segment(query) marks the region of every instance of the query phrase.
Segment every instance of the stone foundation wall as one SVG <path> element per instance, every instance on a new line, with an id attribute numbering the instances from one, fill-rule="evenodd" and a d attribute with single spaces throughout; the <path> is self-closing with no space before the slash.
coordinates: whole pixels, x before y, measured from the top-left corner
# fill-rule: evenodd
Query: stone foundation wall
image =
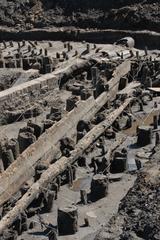
<path id="1" fill-rule="evenodd" d="M 24 83 L 6 90 L 0 92 L 0 108 L 2 112 L 6 107 L 8 105 L 12 103 L 12 105 L 13 107 L 15 103 L 20 100 L 25 101 L 29 101 L 31 97 L 32 93 L 36 91 L 39 96 L 40 94 L 40 90 L 45 86 L 47 86 L 48 90 L 50 90 L 54 89 L 58 87 L 58 80 L 60 79 L 53 74 L 45 74 L 47 75 L 38 78 L 29 82 Z"/>

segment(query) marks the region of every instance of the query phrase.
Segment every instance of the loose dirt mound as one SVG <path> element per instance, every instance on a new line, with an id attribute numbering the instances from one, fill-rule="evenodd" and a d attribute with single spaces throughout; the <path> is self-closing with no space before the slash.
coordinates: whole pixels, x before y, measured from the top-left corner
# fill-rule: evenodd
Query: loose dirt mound
<path id="1" fill-rule="evenodd" d="M 119 1 L 115 0 L 110 1 L 98 0 L 100 1 L 91 0 L 79 0 L 75 1 L 71 0 L 58 0 L 54 1 L 48 0 L 20 0 L 14 1 L 4 0 L 0 2 L 0 24 L 4 26 L 17 28 L 22 30 L 25 29 L 29 29 L 47 27 L 53 27 L 73 26 L 81 28 L 97 28 L 101 29 L 105 28 L 126 29 L 146 29 L 159 32 L 160 30 L 160 4 L 159 0 L 156 1 L 152 0 L 123 0 Z"/>

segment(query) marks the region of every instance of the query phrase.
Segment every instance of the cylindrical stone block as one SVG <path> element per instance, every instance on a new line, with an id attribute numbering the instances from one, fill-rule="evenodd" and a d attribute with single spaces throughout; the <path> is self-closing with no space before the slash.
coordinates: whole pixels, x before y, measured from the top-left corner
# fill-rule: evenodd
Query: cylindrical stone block
<path id="1" fill-rule="evenodd" d="M 40 49 L 39 54 L 40 55 L 42 55 L 43 51 L 43 49 Z"/>
<path id="2" fill-rule="evenodd" d="M 36 138 L 34 134 L 27 132 L 23 132 L 19 134 L 18 139 L 20 149 L 20 153 L 21 153 L 32 144 L 36 141 Z"/>
<path id="3" fill-rule="evenodd" d="M 67 49 L 69 53 L 71 51 L 71 47 L 70 43 L 67 43 Z"/>
<path id="4" fill-rule="evenodd" d="M 15 160 L 14 159 L 13 153 L 11 149 L 8 149 L 8 150 L 4 148 L 3 150 L 2 148 L 2 158 L 4 169 L 4 170 L 8 168 L 10 164 L 13 164 L 11 163 Z"/>
<path id="5" fill-rule="evenodd" d="M 84 130 L 83 132 L 78 131 L 77 134 L 77 142 L 82 139 L 85 135 L 85 134 Z"/>
<path id="6" fill-rule="evenodd" d="M 71 112 L 69 111 L 73 110 L 78 99 L 75 97 L 71 97 L 67 99 L 66 102 L 66 111 Z"/>
<path id="7" fill-rule="evenodd" d="M 85 205 L 87 205 L 87 194 L 86 190 L 80 190 L 80 195 L 81 203 Z"/>
<path id="8" fill-rule="evenodd" d="M 44 125 L 42 124 L 37 124 L 30 121 L 29 121 L 27 125 L 32 128 L 34 129 L 34 136 L 35 134 L 36 138 L 40 138 L 38 137 L 43 133 L 44 129 Z"/>
<path id="9" fill-rule="evenodd" d="M 42 174 L 48 167 L 46 164 L 40 164 L 36 166 L 35 169 L 35 177 L 34 175 L 35 181 L 39 180 Z"/>
<path id="10" fill-rule="evenodd" d="M 66 180 L 70 187 L 71 186 L 72 186 L 74 178 L 73 180 L 73 172 L 71 167 L 69 167 L 66 172 Z"/>
<path id="11" fill-rule="evenodd" d="M 88 42 L 86 48 L 87 46 L 87 53 L 90 53 L 90 44 Z"/>
<path id="12" fill-rule="evenodd" d="M 23 232 L 28 230 L 28 226 L 27 217 L 26 213 L 23 213 L 21 216 L 21 224 L 22 232 Z"/>
<path id="13" fill-rule="evenodd" d="M 91 184 L 91 199 L 92 201 L 96 201 L 107 196 L 108 192 L 108 177 L 104 175 L 100 174 L 96 174 L 98 175 L 93 176 Z"/>
<path id="14" fill-rule="evenodd" d="M 57 52 L 56 54 L 56 58 L 59 59 L 60 59 L 60 53 Z"/>
<path id="15" fill-rule="evenodd" d="M 0 157 L 0 172 L 1 174 L 4 170 L 4 165 L 2 159 Z"/>
<path id="16" fill-rule="evenodd" d="M 5 41 L 3 41 L 4 48 L 7 48 L 7 45 Z"/>
<path id="17" fill-rule="evenodd" d="M 25 46 L 26 44 L 25 40 L 22 40 L 22 46 Z"/>
<path id="18" fill-rule="evenodd" d="M 34 129 L 32 127 L 28 126 L 26 127 L 24 127 L 19 130 L 19 134 L 23 132 L 26 133 L 24 132 L 28 132 L 34 134 Z"/>
<path id="19" fill-rule="evenodd" d="M 46 49 L 44 49 L 44 53 L 46 57 L 48 54 L 48 50 Z"/>
<path id="20" fill-rule="evenodd" d="M 138 61 L 139 59 L 139 51 L 136 51 L 136 57 Z"/>
<path id="21" fill-rule="evenodd" d="M 149 55 L 148 54 L 148 49 L 146 45 L 144 51 L 145 52 L 145 56 Z"/>
<path id="22" fill-rule="evenodd" d="M 135 160 L 137 168 L 137 170 L 140 170 L 142 168 L 142 164 L 140 160 L 136 159 Z"/>
<path id="23" fill-rule="evenodd" d="M 154 129 L 157 129 L 158 127 L 158 116 L 154 116 L 153 119 L 153 123 Z"/>
<path id="24" fill-rule="evenodd" d="M 157 146 L 160 142 L 160 136 L 158 132 L 155 134 L 155 145 Z"/>
<path id="25" fill-rule="evenodd" d="M 5 63 L 4 60 L 1 59 L 0 62 L 0 68 L 4 68 L 5 67 Z"/>
<path id="26" fill-rule="evenodd" d="M 80 156 L 82 157 L 79 157 L 77 163 L 78 161 L 78 166 L 82 167 L 86 167 L 87 163 L 86 162 L 86 158 L 84 156 Z"/>
<path id="27" fill-rule="evenodd" d="M 6 230 L 8 231 L 5 231 L 2 238 L 0 239 L 7 240 L 16 240 L 18 236 L 17 231 L 10 230 Z"/>
<path id="28" fill-rule="evenodd" d="M 84 218 L 84 227 L 89 227 L 90 226 L 89 221 L 89 219 L 88 218 Z"/>
<path id="29" fill-rule="evenodd" d="M 61 112 L 57 112 L 55 113 L 54 113 L 47 115 L 47 118 L 53 120 L 51 121 L 56 121 L 57 122 L 61 120 L 62 116 Z"/>
<path id="30" fill-rule="evenodd" d="M 18 216 L 16 220 L 15 220 L 13 224 L 14 228 L 13 226 L 14 230 L 16 230 L 19 236 L 20 235 L 22 234 L 21 221 L 21 216 Z"/>
<path id="31" fill-rule="evenodd" d="M 75 165 L 74 165 L 71 167 L 72 169 L 73 181 L 76 180 L 76 174 L 77 170 L 76 172 L 77 169 Z"/>
<path id="32" fill-rule="evenodd" d="M 112 162 L 110 168 L 110 172 L 114 174 L 115 173 L 121 173 L 125 171 L 126 169 L 126 167 L 127 157 L 116 157 Z"/>
<path id="33" fill-rule="evenodd" d="M 82 90 L 81 91 L 81 100 L 87 100 L 91 95 L 89 91 L 85 89 L 84 89 Z"/>
<path id="34" fill-rule="evenodd" d="M 34 229 L 36 225 L 37 224 L 33 221 L 32 220 L 29 224 L 29 229 Z M 22 238 L 21 240 L 23 240 Z"/>
<path id="35" fill-rule="evenodd" d="M 11 41 L 9 42 L 10 46 L 10 47 L 14 47 L 13 42 Z"/>
<path id="36" fill-rule="evenodd" d="M 31 46 L 29 44 L 28 46 L 28 52 L 32 51 L 31 50 Z"/>
<path id="37" fill-rule="evenodd" d="M 55 198 L 55 191 L 47 190 L 49 191 L 45 194 L 47 194 L 47 198 L 45 202 L 44 207 L 45 211 L 49 213 L 50 212 L 52 212 L 54 200 Z"/>
<path id="38" fill-rule="evenodd" d="M 138 135 L 137 142 L 138 146 L 141 146 L 142 147 L 152 143 L 152 128 L 149 126 L 139 126 L 138 129 Z"/>
<path id="39" fill-rule="evenodd" d="M 29 189 L 29 185 L 30 184 L 26 183 L 21 187 L 20 191 L 22 195 L 23 196 Z"/>
<path id="40" fill-rule="evenodd" d="M 20 151 L 19 147 L 19 143 L 17 139 L 11 139 L 8 143 L 8 148 L 12 150 L 14 158 L 14 159 L 18 159 L 17 158 L 19 155 Z"/>
<path id="41" fill-rule="evenodd" d="M 50 73 L 53 71 L 53 65 L 51 64 L 45 64 L 44 67 L 44 72 L 45 74 Z"/>
<path id="42" fill-rule="evenodd" d="M 96 49 L 97 48 L 96 44 L 93 44 L 93 49 Z"/>
<path id="43" fill-rule="evenodd" d="M 53 47 L 53 44 L 50 42 L 48 42 L 49 47 Z"/>
<path id="44" fill-rule="evenodd" d="M 48 234 L 48 239 L 51 240 L 58 240 L 57 235 L 57 231 L 56 230 L 52 228 L 51 230 L 49 226 L 48 228 L 48 232 L 47 236 Z"/>
<path id="45" fill-rule="evenodd" d="M 91 69 L 92 83 L 94 87 L 96 86 L 98 79 L 98 68 L 96 67 L 92 67 Z"/>
<path id="46" fill-rule="evenodd" d="M 17 68 L 23 68 L 23 63 L 21 58 L 19 59 L 17 59 L 16 64 L 17 64 Z"/>
<path id="47" fill-rule="evenodd" d="M 59 208 L 58 211 L 58 217 L 57 221 L 58 225 L 58 229 L 59 235 L 68 235 L 75 234 L 78 230 L 78 210 L 76 206 L 69 206 L 71 207 Z"/>
<path id="48" fill-rule="evenodd" d="M 44 124 L 44 131 L 48 129 L 53 126 L 53 125 L 55 122 L 51 120 L 48 119 L 43 122 Z"/>

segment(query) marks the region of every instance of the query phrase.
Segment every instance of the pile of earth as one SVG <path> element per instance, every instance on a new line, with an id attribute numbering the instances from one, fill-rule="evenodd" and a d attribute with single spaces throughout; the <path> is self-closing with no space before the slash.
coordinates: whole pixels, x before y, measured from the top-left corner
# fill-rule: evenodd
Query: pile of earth
<path id="1" fill-rule="evenodd" d="M 143 239 L 148 240 L 160 240 L 160 167 L 159 169 L 160 163 L 159 158 L 160 150 L 160 146 L 159 146 L 156 153 L 153 157 L 152 162 L 145 169 L 145 171 L 141 171 L 138 175 L 137 179 L 135 182 L 134 186 L 130 189 L 128 193 L 120 203 L 118 212 L 101 231 L 97 234 L 96 240 L 114 240 L 112 239 L 121 240 L 139 240 Z"/>
<path id="2" fill-rule="evenodd" d="M 160 0 L 112 0 L 108 1 L 100 0 L 99 1 L 93 0 L 23 0 L 4 0 L 0 2 L 0 26 L 12 27 L 21 30 L 37 28 L 52 27 L 66 27 L 74 26 L 78 28 L 95 28 L 102 29 L 106 28 L 119 29 L 143 30 L 145 29 L 160 32 Z"/>

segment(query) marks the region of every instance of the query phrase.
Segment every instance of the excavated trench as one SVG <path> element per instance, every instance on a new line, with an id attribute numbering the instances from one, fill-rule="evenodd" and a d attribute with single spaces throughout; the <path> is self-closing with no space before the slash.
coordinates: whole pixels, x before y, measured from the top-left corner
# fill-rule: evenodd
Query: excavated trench
<path id="1" fill-rule="evenodd" d="M 1 28 L 0 31 L 0 40 L 1 42 L 5 41 L 9 41 L 11 40 L 15 41 L 30 40 L 34 41 L 36 40 L 41 41 L 45 40 L 60 41 L 65 41 L 63 42 L 70 41 L 84 41 L 92 43 L 96 43 L 98 44 L 103 43 L 112 44 L 118 40 L 124 37 L 129 36 L 135 39 L 135 47 L 140 48 L 138 49 L 143 49 L 147 47 L 152 50 L 159 49 L 160 45 L 159 46 L 160 38 L 160 33 L 145 30 L 143 31 L 119 30 L 110 29 L 102 30 L 76 30 L 75 28 L 66 30 L 52 29 L 49 30 L 45 29 L 38 29 L 27 31 L 19 31 L 11 30 L 13 29 L 8 30 Z"/>
<path id="2" fill-rule="evenodd" d="M 119 48 L 114 45 L 110 50 L 100 46 L 87 45 L 86 42 L 100 44 L 113 43 L 123 37 L 130 36 L 134 38 L 136 43 L 135 47 L 141 49 L 159 49 L 160 34 L 155 32 L 147 31 L 119 30 L 77 30 L 73 28 L 65 29 L 33 29 L 29 31 L 7 30 L 0 28 L 0 40 L 5 47 L 5 41 L 10 41 L 9 44 L 16 45 L 12 41 L 18 41 L 18 49 L 21 40 L 28 47 L 29 43 L 24 41 L 32 40 L 31 45 L 36 44 L 38 51 L 42 44 L 36 41 L 60 41 L 64 43 L 74 41 L 68 46 L 73 48 L 69 50 L 70 56 L 66 58 L 67 47 L 59 47 L 63 57 L 57 58 L 64 63 L 55 74 L 50 72 L 50 75 L 45 74 L 39 78 L 16 88 L 10 88 L 0 94 L 3 111 L 8 109 L 13 113 L 13 108 L 17 109 L 22 105 L 26 109 L 25 101 L 31 105 L 36 102 L 41 103 L 43 115 L 39 118 L 32 114 L 33 109 L 25 110 L 30 113 L 29 118 L 36 122 L 24 123 L 24 119 L 20 119 L 20 125 L 14 125 L 17 129 L 19 135 L 16 141 L 10 139 L 9 146 L 8 154 L 0 156 L 4 158 L 13 158 L 6 167 L 0 178 L 3 185 L 0 189 L 1 216 L 0 227 L 0 239 L 57 239 L 67 240 L 84 239 L 88 240 L 94 238 L 96 232 L 116 214 L 121 200 L 132 187 L 136 178 L 138 170 L 143 171 L 142 167 L 143 157 L 137 161 L 136 157 L 155 151 L 155 145 L 159 144 L 159 129 L 160 101 L 158 95 L 150 93 L 150 79 L 155 80 L 155 75 L 159 70 L 159 60 L 154 60 L 158 55 L 156 51 L 155 55 L 140 50 L 137 56 L 137 49 Z M 89 49 L 89 54 L 94 51 L 94 55 L 82 56 L 74 58 L 73 52 L 79 43 L 83 43 L 82 53 Z M 17 158 L 15 150 L 11 155 L 11 149 L 18 141 L 22 144 Z M 147 94 L 151 97 L 149 101 L 143 102 L 143 93 L 147 89 Z M 54 106 L 50 105 L 46 106 L 47 97 L 55 101 Z M 139 144 L 138 139 L 140 130 L 142 142 L 145 146 L 144 150 Z M 107 58 L 107 52 L 116 52 L 116 57 Z M 48 59 L 46 48 L 45 47 L 43 59 Z M 130 105 L 135 98 L 139 99 L 134 106 Z M 48 238 L 48 233 L 52 228 L 52 238 Z M 50 48 L 55 42 L 47 42 Z M 47 1 L 48 7 L 53 7 L 49 1 Z M 60 101 L 56 99 L 59 91 Z M 9 108 L 11 100 L 14 106 Z M 123 50 L 128 53 L 123 57 Z M 40 121 L 45 116 L 46 122 Z M 33 57 L 37 59 L 36 50 Z M 95 8 L 98 2 L 93 1 Z M 155 131 L 150 135 L 153 126 Z M 109 70 L 112 61 L 113 68 Z M 146 137 L 149 143 L 145 145 Z M 100 236 L 96 239 L 106 239 Z M 11 123 L 15 120 L 11 116 Z M 46 119 L 47 115 L 53 119 Z M 76 1 L 74 7 L 80 2 Z M 111 75 L 110 79 L 105 74 Z M 43 97 L 44 103 L 40 102 Z M 18 129 L 23 124 L 22 129 Z M 33 92 L 33 96 L 29 93 Z"/>

